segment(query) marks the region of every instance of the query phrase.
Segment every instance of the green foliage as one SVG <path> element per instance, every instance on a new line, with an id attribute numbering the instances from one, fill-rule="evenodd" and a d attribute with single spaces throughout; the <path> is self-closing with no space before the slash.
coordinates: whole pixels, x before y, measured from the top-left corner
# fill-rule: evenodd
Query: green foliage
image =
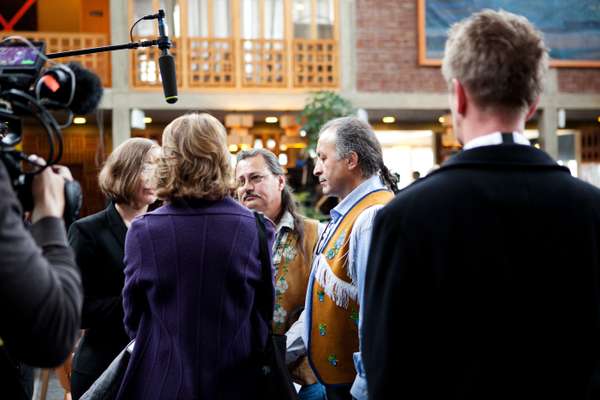
<path id="1" fill-rule="evenodd" d="M 320 91 L 312 94 L 300 115 L 300 121 L 303 125 L 302 129 L 306 131 L 309 139 L 309 147 L 315 148 L 318 137 L 318 134 L 322 126 L 331 119 L 350 115 L 355 112 L 354 108 L 350 101 L 342 97 L 337 93 L 329 91 Z"/>
<path id="2" fill-rule="evenodd" d="M 322 222 L 327 220 L 328 216 L 324 215 L 315 208 L 313 199 L 312 198 L 312 194 L 308 191 L 302 191 L 293 194 L 299 207 L 300 214 L 306 217 L 310 218 L 315 219 Z"/>

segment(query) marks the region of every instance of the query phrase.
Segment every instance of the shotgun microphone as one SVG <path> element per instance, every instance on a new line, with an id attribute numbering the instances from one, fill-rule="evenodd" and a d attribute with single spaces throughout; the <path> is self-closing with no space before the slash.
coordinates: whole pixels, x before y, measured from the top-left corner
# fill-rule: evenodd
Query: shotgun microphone
<path id="1" fill-rule="evenodd" d="M 175 64 L 172 56 L 169 54 L 168 49 L 170 48 L 171 44 L 167 36 L 164 21 L 165 12 L 161 9 L 156 16 L 158 20 L 159 34 L 160 36 L 158 46 L 161 51 L 161 54 L 159 58 L 159 69 L 162 82 L 165 99 L 168 103 L 172 104 L 178 101 Z"/>

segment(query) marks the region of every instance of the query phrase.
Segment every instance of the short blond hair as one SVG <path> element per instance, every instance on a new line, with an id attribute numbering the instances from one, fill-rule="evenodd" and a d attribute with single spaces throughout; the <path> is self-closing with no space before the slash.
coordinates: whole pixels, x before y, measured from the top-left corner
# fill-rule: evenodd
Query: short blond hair
<path id="1" fill-rule="evenodd" d="M 233 187 L 229 152 L 227 148 L 225 128 L 217 119 L 207 113 L 190 113 L 174 119 L 163 131 L 163 153 L 159 161 L 157 176 L 158 180 L 157 193 L 159 198 L 170 201 L 183 198 L 200 198 L 210 200 L 218 200 L 227 196 Z"/>
<path id="2" fill-rule="evenodd" d="M 450 88 L 453 79 L 457 79 L 467 90 L 477 105 L 484 108 L 490 106 L 513 110 L 527 108 L 534 103 L 542 91 L 544 75 L 548 67 L 548 50 L 543 41 L 542 34 L 524 17 L 503 11 L 496 11 L 487 9 L 476 13 L 451 27 L 446 44 L 442 67 L 442 73 Z"/>
<path id="3" fill-rule="evenodd" d="M 140 180 L 143 168 L 149 153 L 153 147 L 159 147 L 156 143 L 149 139 L 141 138 L 129 138 L 114 149 L 105 162 L 98 176 L 98 181 L 100 189 L 105 196 L 116 203 L 132 205 L 135 199 L 134 198 L 141 181 Z"/>

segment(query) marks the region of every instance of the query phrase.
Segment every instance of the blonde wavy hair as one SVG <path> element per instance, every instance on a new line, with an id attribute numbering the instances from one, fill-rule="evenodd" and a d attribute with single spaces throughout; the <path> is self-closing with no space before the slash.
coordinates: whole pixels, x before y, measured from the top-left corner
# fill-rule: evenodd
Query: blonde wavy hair
<path id="1" fill-rule="evenodd" d="M 174 119 L 163 131 L 162 154 L 159 160 L 157 174 L 157 194 L 159 198 L 169 201 L 185 198 L 198 198 L 210 200 L 221 200 L 229 194 L 233 186 L 229 152 L 228 153 L 226 139 L 227 134 L 223 125 L 214 117 L 205 113 L 190 113 Z"/>

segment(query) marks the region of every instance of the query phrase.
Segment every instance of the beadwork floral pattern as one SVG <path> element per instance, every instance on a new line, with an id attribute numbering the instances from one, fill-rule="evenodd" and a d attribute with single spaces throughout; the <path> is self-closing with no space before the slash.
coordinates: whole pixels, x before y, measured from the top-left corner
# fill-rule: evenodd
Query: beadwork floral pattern
<path id="1" fill-rule="evenodd" d="M 324 300 L 325 292 L 322 290 L 318 290 L 317 293 L 318 298 L 319 302 L 324 302 Z"/>
<path id="2" fill-rule="evenodd" d="M 354 308 L 351 309 L 350 319 L 358 326 L 359 320 L 359 315 L 358 311 Z"/>
<path id="3" fill-rule="evenodd" d="M 320 336 L 326 336 L 327 332 L 327 324 L 323 323 L 319 323 L 318 328 L 319 326 L 319 332 Z"/>
<path id="4" fill-rule="evenodd" d="M 285 309 L 279 304 L 275 304 L 273 316 L 273 321 L 277 324 L 285 324 L 287 313 Z"/>
<path id="5" fill-rule="evenodd" d="M 275 289 L 276 295 L 285 293 L 285 292 L 289 287 L 287 282 L 285 279 L 285 277 L 281 276 L 277 281 L 275 287 Z"/>
<path id="6" fill-rule="evenodd" d="M 328 361 L 332 366 L 336 367 L 338 363 L 337 356 L 334 354 L 332 354 L 328 356 Z"/>
<path id="7" fill-rule="evenodd" d="M 326 254 L 326 259 L 331 260 L 338 254 L 340 250 L 343 246 L 346 235 L 346 231 L 344 229 L 340 234 L 333 247 L 328 250 Z"/>
<path id="8" fill-rule="evenodd" d="M 276 279 L 275 286 L 275 305 L 273 319 L 275 330 L 284 326 L 287 318 L 287 312 L 282 305 L 283 297 L 289 287 L 286 277 L 288 273 L 288 268 L 291 262 L 293 261 L 297 254 L 296 244 L 297 240 L 296 236 L 292 234 L 287 230 L 282 230 L 278 235 L 273 250 L 273 261 Z"/>

